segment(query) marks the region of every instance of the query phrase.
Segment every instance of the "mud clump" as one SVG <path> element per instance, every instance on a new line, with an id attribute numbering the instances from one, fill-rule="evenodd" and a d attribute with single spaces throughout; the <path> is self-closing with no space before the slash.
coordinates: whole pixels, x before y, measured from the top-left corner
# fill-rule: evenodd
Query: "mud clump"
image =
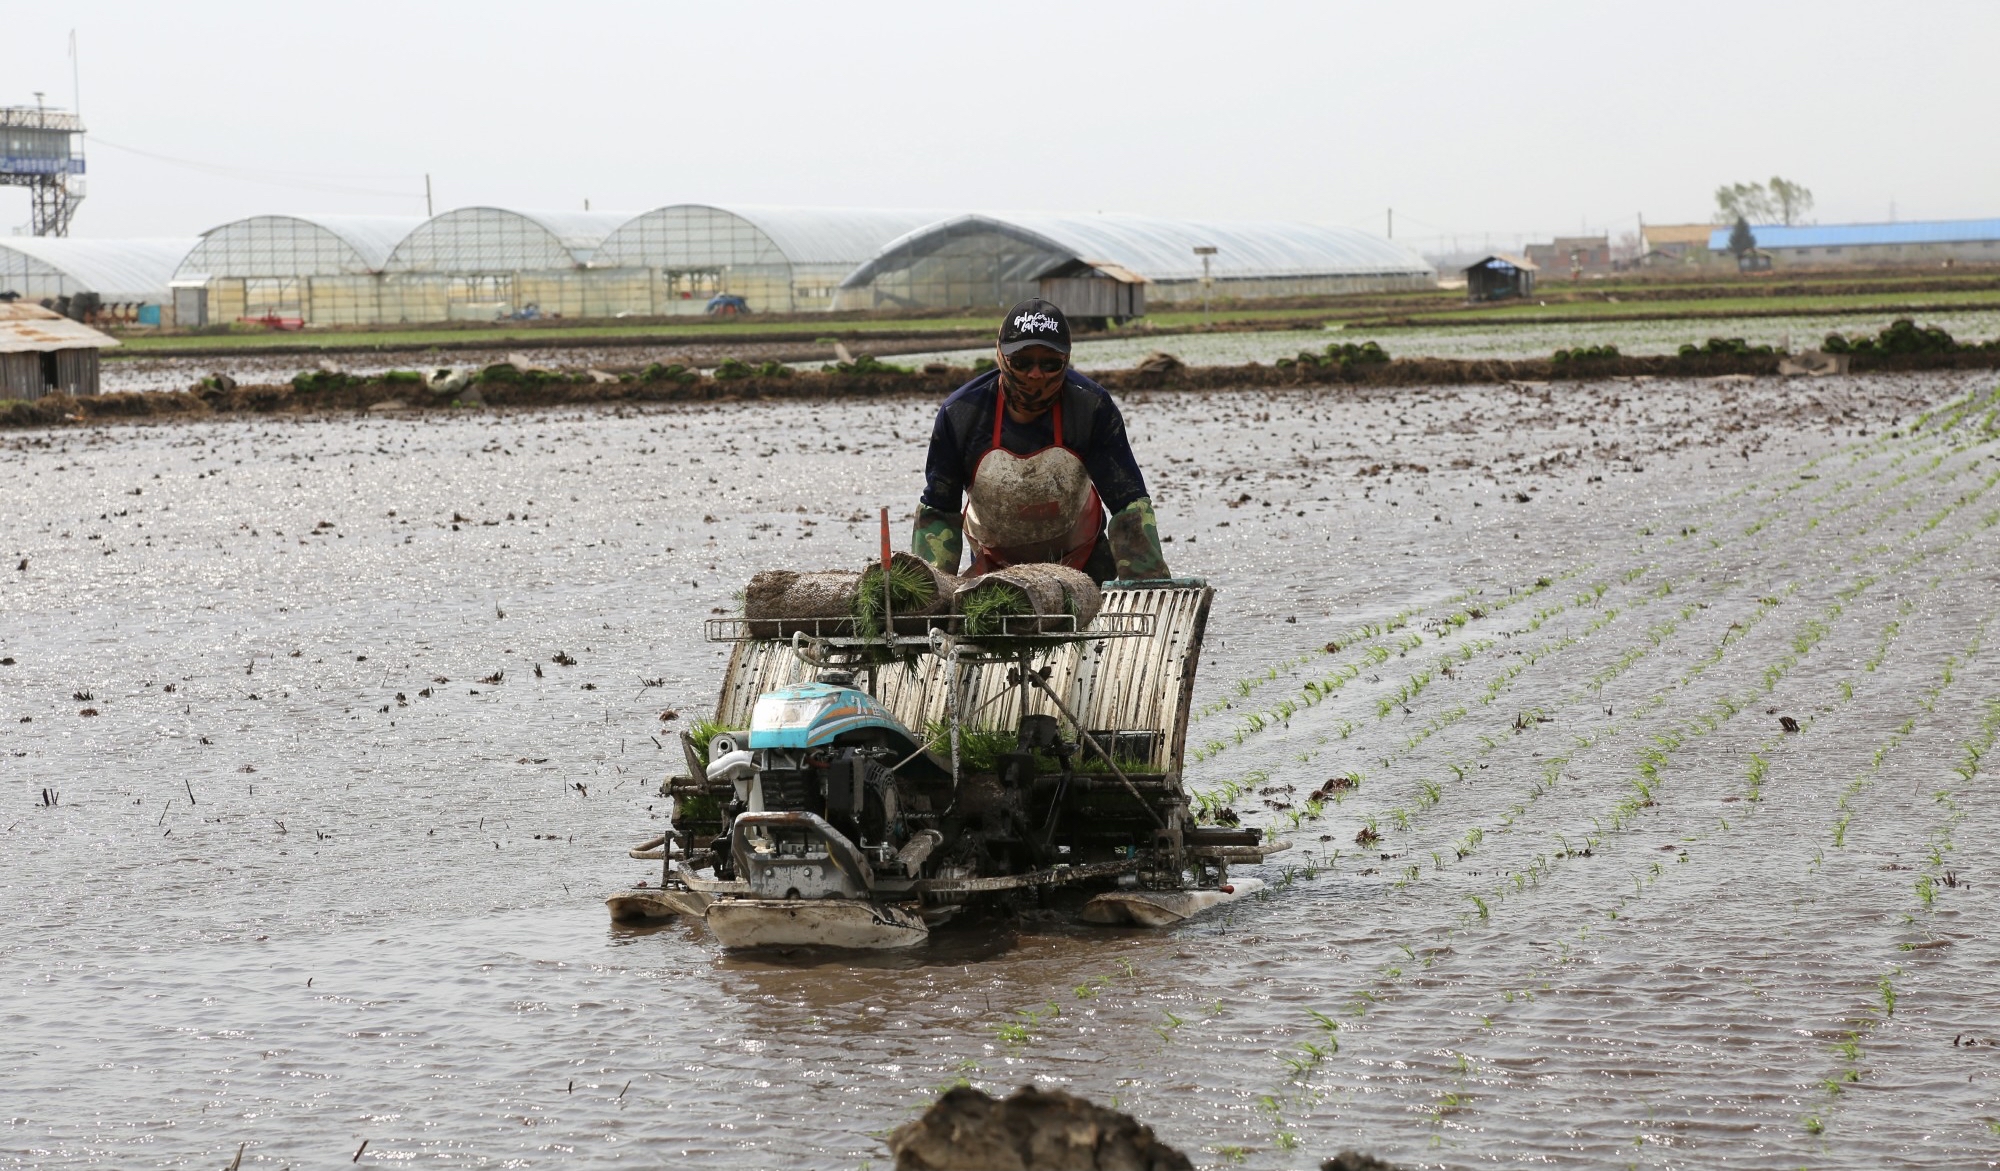
<path id="1" fill-rule="evenodd" d="M 1402 1171 L 1396 1165 L 1367 1154 L 1350 1151 L 1345 1151 L 1333 1157 L 1323 1160 L 1320 1164 L 1321 1171 Z"/>
<path id="2" fill-rule="evenodd" d="M 898 1171 L 1168 1171 L 1193 1171 L 1189 1158 L 1156 1139 L 1151 1129 L 1125 1113 L 1099 1107 L 1084 1099 L 1058 1091 L 1043 1091 L 1029 1085 L 1000 1101 L 975 1088 L 963 1087 L 946 1092 L 922 1117 L 897 1129 L 888 1139 Z"/>

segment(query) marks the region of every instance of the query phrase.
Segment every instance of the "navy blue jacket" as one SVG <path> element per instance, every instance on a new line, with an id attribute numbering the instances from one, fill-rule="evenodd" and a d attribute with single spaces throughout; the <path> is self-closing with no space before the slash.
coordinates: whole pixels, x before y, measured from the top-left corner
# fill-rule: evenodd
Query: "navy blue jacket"
<path id="1" fill-rule="evenodd" d="M 1122 415 L 1107 390 L 1090 379 L 1070 369 L 1061 392 L 1064 446 L 1080 456 L 1104 505 L 1114 514 L 1149 493 L 1129 444 Z M 962 512 L 963 496 L 981 459 L 992 449 L 992 426 L 998 393 L 999 371 L 981 373 L 947 397 L 937 413 L 928 453 L 922 504 L 952 516 Z M 1053 410 L 1030 423 L 1020 424 L 1002 414 L 1002 446 L 1023 456 L 1054 444 Z"/>

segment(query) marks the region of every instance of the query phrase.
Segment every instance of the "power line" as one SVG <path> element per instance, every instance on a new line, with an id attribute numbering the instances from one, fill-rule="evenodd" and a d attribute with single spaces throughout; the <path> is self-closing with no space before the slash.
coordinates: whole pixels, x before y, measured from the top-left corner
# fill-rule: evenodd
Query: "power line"
<path id="1" fill-rule="evenodd" d="M 314 181 L 307 173 L 272 171 L 190 160 L 130 147 L 93 135 L 89 137 L 92 144 L 200 172 L 262 184 L 336 193 L 414 200 L 423 199 L 423 193 L 416 191 L 387 191 Z"/>

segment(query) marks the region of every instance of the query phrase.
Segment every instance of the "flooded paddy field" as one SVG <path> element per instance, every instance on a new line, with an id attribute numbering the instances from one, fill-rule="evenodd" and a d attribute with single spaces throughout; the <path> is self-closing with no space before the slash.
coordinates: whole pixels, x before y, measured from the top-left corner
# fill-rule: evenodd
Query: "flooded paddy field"
<path id="1" fill-rule="evenodd" d="M 1001 1093 L 1032 1080 L 1131 1111 L 1202 1166 L 1299 1167 L 1353 1147 L 1414 1167 L 1970 1167 L 2000 1164 L 2000 1049 L 1993 759 L 2000 728 L 2000 453 L 1991 374 L 1134 395 L 1124 405 L 1176 568 L 1218 587 L 1189 738 L 1191 787 L 1297 843 L 1259 869 L 1269 896 L 1159 934 L 1029 922 L 949 930 L 915 953 L 786 961 L 724 956 L 698 928 L 613 929 L 600 898 L 658 870 L 623 853 L 658 830 L 676 730 L 711 707 L 725 652 L 698 632 L 757 568 L 855 565 L 873 552 L 876 508 L 912 509 L 933 405 L 916 399 L 113 426 L 0 436 L 0 908 L 0 1165 L 218 1168 L 344 1165 L 886 1166 L 882 1136 L 960 1078 Z"/>
<path id="2" fill-rule="evenodd" d="M 1816 348 L 1828 332 L 1873 335 L 1904 313 L 1881 313 L 1566 324 L 1516 324 L 1368 329 L 1325 328 L 1182 334 L 1135 333 L 1129 336 L 1077 342 L 1074 359 L 1083 370 L 1130 369 L 1151 353 L 1164 350 L 1192 365 L 1223 366 L 1273 362 L 1338 341 L 1378 340 L 1395 358 L 1546 358 L 1558 348 L 1612 345 L 1629 355 L 1672 354 L 1684 343 L 1701 344 L 1711 337 L 1743 337 L 1752 345 L 1777 345 L 1794 351 Z M 565 370 L 632 371 L 654 362 L 707 370 L 732 357 L 751 363 L 782 361 L 813 371 L 836 358 L 830 344 L 705 342 L 613 347 L 570 346 L 521 350 L 520 346 L 418 353 L 340 353 L 328 359 L 348 373 L 369 377 L 395 370 L 431 370 L 450 367 L 478 368 L 510 360 L 518 351 L 534 364 Z M 218 371 L 245 385 L 285 383 L 302 370 L 316 368 L 311 357 L 249 353 L 224 357 L 156 355 L 117 357 L 103 364 L 103 389 L 108 392 L 183 390 Z M 849 348 L 913 368 L 933 361 L 965 366 L 992 355 L 990 346 L 940 348 L 912 339 L 850 341 Z M 1914 314 L 1920 326 L 1939 326 L 1963 341 L 2000 337 L 2000 311 Z"/>
<path id="3" fill-rule="evenodd" d="M 1873 335 L 1899 316 L 1913 316 L 1920 325 L 1937 325 L 1961 340 L 1981 340 L 2000 335 L 2000 311 L 1910 314 L 1887 311 L 1877 314 L 1736 317 L 1571 324 L 1491 324 L 1422 327 L 1323 329 L 1128 337 L 1076 343 L 1074 355 L 1078 367 L 1089 370 L 1130 368 L 1150 353 L 1165 350 L 1193 365 L 1269 364 L 1305 350 L 1322 350 L 1330 341 L 1351 342 L 1375 339 L 1395 357 L 1487 358 L 1500 359 L 1545 358 L 1558 349 L 1610 345 L 1629 355 L 1673 354 L 1685 343 L 1701 344 L 1711 337 L 1741 337 L 1753 345 L 1783 345 L 1794 351 L 1816 348 L 1828 332 Z M 990 348 L 912 352 L 896 359 L 903 364 L 944 361 L 963 365 L 990 353 Z"/>
<path id="4" fill-rule="evenodd" d="M 343 351 L 326 355 L 327 360 L 348 373 L 369 377 L 397 370 L 430 371 L 443 368 L 479 368 L 516 359 L 519 354 L 535 365 L 567 370 L 603 369 L 609 371 L 637 370 L 651 363 L 709 369 L 732 356 L 750 362 L 811 360 L 812 367 L 837 359 L 832 346 L 793 342 L 671 342 L 650 345 L 525 347 L 517 343 L 498 343 L 490 348 L 426 351 Z M 246 354 L 181 356 L 165 353 L 114 357 L 103 364 L 102 379 L 105 392 L 145 392 L 182 390 L 218 372 L 246 385 L 283 384 L 304 370 L 318 369 L 316 357 L 296 354 Z M 861 347 L 882 355 L 929 348 L 923 341 L 894 340 Z"/>

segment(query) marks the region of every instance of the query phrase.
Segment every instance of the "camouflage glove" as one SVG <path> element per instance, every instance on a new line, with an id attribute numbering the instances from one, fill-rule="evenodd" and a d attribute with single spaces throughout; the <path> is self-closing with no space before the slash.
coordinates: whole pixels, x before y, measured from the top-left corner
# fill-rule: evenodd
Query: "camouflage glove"
<path id="1" fill-rule="evenodd" d="M 1110 519 L 1107 531 L 1116 564 L 1118 578 L 1125 580 L 1157 580 L 1171 576 L 1161 548 L 1154 511 L 1149 498 L 1142 497 L 1123 508 Z"/>
<path id="2" fill-rule="evenodd" d="M 912 536 L 911 551 L 942 572 L 949 574 L 957 574 L 961 554 L 962 538 L 962 515 L 946 513 L 920 503 Z"/>

